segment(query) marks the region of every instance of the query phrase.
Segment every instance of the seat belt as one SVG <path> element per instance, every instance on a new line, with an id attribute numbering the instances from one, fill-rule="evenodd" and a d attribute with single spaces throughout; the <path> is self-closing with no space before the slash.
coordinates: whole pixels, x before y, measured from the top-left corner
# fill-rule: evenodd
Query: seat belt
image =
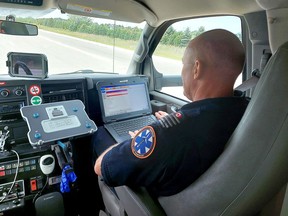
<path id="1" fill-rule="evenodd" d="M 282 204 L 282 208 L 281 211 L 280 216 L 287 216 L 288 212 L 288 190 L 287 185 L 286 183 L 286 187 L 284 199 Z"/>
<path id="2" fill-rule="evenodd" d="M 246 80 L 241 84 L 235 88 L 235 90 L 239 90 L 243 92 L 256 86 L 257 83 L 267 63 L 272 55 L 270 52 L 265 52 L 265 49 L 261 58 L 260 65 L 260 70 L 258 69 L 253 70 L 252 72 L 252 76 L 248 79 Z"/>
<path id="3" fill-rule="evenodd" d="M 257 83 L 261 75 L 260 71 L 258 70 L 260 69 L 254 69 L 256 70 L 252 71 L 252 75 L 249 79 L 245 80 L 245 81 L 235 88 L 235 90 L 238 90 L 243 92 L 256 86 Z"/>

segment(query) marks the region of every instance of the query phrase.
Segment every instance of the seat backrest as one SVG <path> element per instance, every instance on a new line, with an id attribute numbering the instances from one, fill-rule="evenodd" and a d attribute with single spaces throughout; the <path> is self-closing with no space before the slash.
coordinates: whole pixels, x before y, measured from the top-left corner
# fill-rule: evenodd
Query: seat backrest
<path id="1" fill-rule="evenodd" d="M 257 84 L 254 94 L 244 115 L 231 137 L 224 152 L 208 170 L 186 189 L 175 195 L 167 197 L 159 197 L 155 203 L 143 188 L 133 189 L 126 186 L 115 187 L 115 191 L 118 193 L 117 201 L 110 199 L 106 191 L 107 185 L 100 181 L 100 188 L 105 201 L 106 208 L 117 209 L 114 214 L 108 211 L 111 215 L 136 215 L 140 216 L 179 215 L 209 216 L 218 215 L 223 215 L 227 216 L 232 215 L 256 215 L 276 194 L 280 189 L 284 187 L 288 180 L 288 118 L 288 42 L 281 46 L 271 58 L 265 68 L 260 79 Z"/>
<path id="2" fill-rule="evenodd" d="M 288 82 L 288 42 L 285 42 L 270 59 L 264 70 L 256 87 L 252 98 L 242 119 L 232 135 L 224 152 L 208 170 L 192 184 L 187 188 L 181 192 L 175 195 L 167 197 L 159 197 L 159 201 L 167 215 L 193 215 L 198 216 L 227 215 L 256 215 L 271 198 L 287 183 L 288 177 Z"/>
<path id="3" fill-rule="evenodd" d="M 134 216 L 165 216 L 166 214 L 163 209 L 160 205 L 158 201 L 152 198 L 144 187 L 134 188 L 133 189 L 127 186 L 121 186 L 113 188 L 113 189 L 106 185 L 104 181 L 99 177 L 98 180 L 100 190 L 102 195 L 105 208 L 105 212 L 107 216 L 125 216 L 129 215 Z M 104 215 L 103 214 L 98 216 Z"/>

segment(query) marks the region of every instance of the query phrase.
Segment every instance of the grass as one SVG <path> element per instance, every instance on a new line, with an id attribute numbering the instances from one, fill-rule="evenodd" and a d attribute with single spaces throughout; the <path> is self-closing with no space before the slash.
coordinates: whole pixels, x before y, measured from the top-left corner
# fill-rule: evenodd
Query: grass
<path id="1" fill-rule="evenodd" d="M 118 47 L 130 50 L 135 50 L 135 49 L 137 45 L 138 41 L 126 40 L 118 39 L 117 37 L 114 41 L 114 39 L 106 36 L 89 34 L 85 33 L 76 32 L 72 32 L 68 30 L 62 29 L 53 28 L 45 26 L 37 26 L 41 29 L 58 33 L 87 40 L 104 44 L 113 46 L 115 44 L 116 47 Z M 154 54 L 162 57 L 169 58 L 177 60 L 181 60 L 185 48 L 181 47 L 170 46 L 161 44 L 159 44 Z"/>

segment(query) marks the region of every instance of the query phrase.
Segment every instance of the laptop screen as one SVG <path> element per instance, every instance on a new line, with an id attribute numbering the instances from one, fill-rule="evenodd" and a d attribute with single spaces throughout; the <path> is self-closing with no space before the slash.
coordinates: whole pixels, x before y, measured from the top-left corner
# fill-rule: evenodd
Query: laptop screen
<path id="1" fill-rule="evenodd" d="M 103 121 L 108 122 L 120 120 L 149 114 L 151 114 L 151 108 L 149 96 L 147 88 L 147 84 L 145 80 L 138 78 L 133 78 L 130 80 L 113 80 L 109 82 L 106 81 L 97 83 L 97 86 L 99 94 L 99 98 L 101 107 Z"/>

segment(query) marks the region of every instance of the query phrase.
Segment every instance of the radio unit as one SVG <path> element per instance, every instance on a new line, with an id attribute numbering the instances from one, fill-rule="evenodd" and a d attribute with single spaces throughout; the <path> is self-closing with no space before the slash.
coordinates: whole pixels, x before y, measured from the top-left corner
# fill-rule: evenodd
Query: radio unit
<path id="1" fill-rule="evenodd" d="M 5 115 L 7 114 L 19 112 L 20 114 L 20 108 L 24 106 L 25 104 L 25 102 L 23 101 L 15 101 L 17 102 L 1 103 L 0 106 L 0 115 Z"/>
<path id="2" fill-rule="evenodd" d="M 19 180 L 14 183 L 15 182 L 11 182 L 3 184 L 0 185 L 0 199 L 4 201 L 7 201 L 21 198 L 25 196 L 25 193 L 24 180 Z M 9 192 L 11 193 L 8 193 Z"/>
<path id="3" fill-rule="evenodd" d="M 2 134 L 4 130 L 9 130 L 9 136 L 6 141 L 6 144 L 12 144 L 25 143 L 28 141 L 27 136 L 28 129 L 27 125 L 23 119 L 20 112 L 20 108 L 24 106 L 25 106 L 25 101 L 21 100 L 22 101 L 18 100 L 18 101 L 9 102 L 5 102 L 0 104 L 0 133 Z"/>

